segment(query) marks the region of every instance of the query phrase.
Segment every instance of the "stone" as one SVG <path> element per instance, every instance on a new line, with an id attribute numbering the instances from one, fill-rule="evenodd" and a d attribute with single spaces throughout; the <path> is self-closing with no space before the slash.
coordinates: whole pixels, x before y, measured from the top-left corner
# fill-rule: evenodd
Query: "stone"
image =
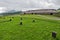
<path id="1" fill-rule="evenodd" d="M 22 25 L 22 22 L 20 22 L 20 25 Z"/>
<path id="2" fill-rule="evenodd" d="M 12 19 L 8 20 L 11 21 L 12 21 Z"/>
<path id="3" fill-rule="evenodd" d="M 22 21 L 22 18 L 21 19 Z"/>
<path id="4" fill-rule="evenodd" d="M 14 18 L 13 16 L 12 18 Z"/>
<path id="5" fill-rule="evenodd" d="M 52 37 L 55 38 L 56 38 L 56 32 L 52 32 Z"/>
<path id="6" fill-rule="evenodd" d="M 35 20 L 32 21 L 35 22 Z"/>

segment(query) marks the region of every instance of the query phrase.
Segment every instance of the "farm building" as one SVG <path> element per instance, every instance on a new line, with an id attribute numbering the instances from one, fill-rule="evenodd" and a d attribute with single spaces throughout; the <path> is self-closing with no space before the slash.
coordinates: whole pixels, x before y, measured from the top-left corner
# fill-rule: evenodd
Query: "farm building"
<path id="1" fill-rule="evenodd" d="M 57 13 L 55 9 L 41 9 L 37 10 L 29 10 L 24 12 L 24 14 L 48 14 L 52 15 Z"/>

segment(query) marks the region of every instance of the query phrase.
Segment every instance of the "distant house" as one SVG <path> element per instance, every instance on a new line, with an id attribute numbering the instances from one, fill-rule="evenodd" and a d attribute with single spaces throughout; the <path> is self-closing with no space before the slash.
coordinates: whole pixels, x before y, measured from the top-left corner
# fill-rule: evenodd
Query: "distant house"
<path id="1" fill-rule="evenodd" d="M 36 10 L 29 10 L 24 12 L 24 14 L 48 14 L 52 15 L 57 13 L 55 9 L 40 9 Z"/>

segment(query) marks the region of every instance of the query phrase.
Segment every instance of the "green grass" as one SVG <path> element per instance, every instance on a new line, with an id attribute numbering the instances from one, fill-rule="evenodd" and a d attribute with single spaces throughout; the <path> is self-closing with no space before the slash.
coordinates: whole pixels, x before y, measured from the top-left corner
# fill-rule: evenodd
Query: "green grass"
<path id="1" fill-rule="evenodd" d="M 60 10 L 55 11 L 58 13 L 53 16 L 55 16 L 60 17 Z"/>
<path id="2" fill-rule="evenodd" d="M 55 16 L 60 17 L 60 12 L 54 15 Z"/>
<path id="3" fill-rule="evenodd" d="M 38 15 L 15 15 L 14 17 L 13 15 L 14 18 L 12 18 L 12 17 L 12 16 L 4 16 L 6 17 L 4 18 L 0 18 L 0 40 L 60 40 L 60 20 L 53 20 L 47 19 Z M 55 39 L 52 38 L 51 33 L 52 31 L 56 31 L 57 33 L 57 38 Z M 6 21 L 10 19 L 11 18 L 13 19 L 11 20 L 13 21 L 6 22 L 4 22 L 2 21 Z M 23 23 L 23 25 L 19 25 L 19 23 L 22 21 Z M 36 22 L 32 22 L 33 18 L 35 21 Z M 21 16 L 23 19 L 23 20 L 20 20 Z"/>

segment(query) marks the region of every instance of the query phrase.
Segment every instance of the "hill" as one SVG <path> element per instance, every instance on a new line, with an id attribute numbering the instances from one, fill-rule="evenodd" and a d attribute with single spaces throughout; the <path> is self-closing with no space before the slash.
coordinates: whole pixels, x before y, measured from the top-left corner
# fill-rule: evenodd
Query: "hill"
<path id="1" fill-rule="evenodd" d="M 13 15 L 22 13 L 22 11 L 10 10 L 8 11 L 7 11 L 0 13 L 0 15 L 5 15 L 3 16 L 8 15 Z"/>

